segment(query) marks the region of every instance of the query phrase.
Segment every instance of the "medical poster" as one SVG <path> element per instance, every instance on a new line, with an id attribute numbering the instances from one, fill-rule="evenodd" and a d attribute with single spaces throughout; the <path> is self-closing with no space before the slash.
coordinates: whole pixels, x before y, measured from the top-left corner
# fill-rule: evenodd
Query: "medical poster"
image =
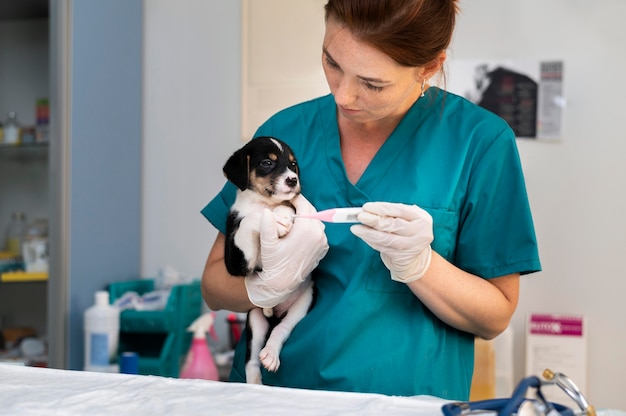
<path id="1" fill-rule="evenodd" d="M 562 134 L 562 119 L 565 102 L 563 95 L 563 62 L 552 61 L 474 60 L 459 60 L 450 62 L 448 69 L 447 89 L 497 114 L 508 122 L 518 138 L 524 138 L 544 140 L 553 140 L 560 139 Z"/>
<path id="2" fill-rule="evenodd" d="M 588 395 L 587 386 L 587 330 L 584 317 L 578 316 L 551 314 L 531 314 L 527 322 L 526 345 L 526 375 L 535 375 L 543 380 L 542 374 L 545 369 L 565 374 L 579 387 L 582 393 Z M 564 403 L 565 394 L 557 386 L 549 386 L 542 390 L 548 400 Z"/>

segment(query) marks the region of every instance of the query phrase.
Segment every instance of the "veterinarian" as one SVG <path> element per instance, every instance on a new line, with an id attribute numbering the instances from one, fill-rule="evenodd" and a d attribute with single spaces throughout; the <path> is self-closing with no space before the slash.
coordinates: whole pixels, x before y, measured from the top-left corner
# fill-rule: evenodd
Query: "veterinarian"
<path id="1" fill-rule="evenodd" d="M 514 134 L 504 120 L 464 99 L 433 85 L 436 80 L 445 85 L 442 68 L 453 32 L 458 5 L 456 0 L 330 0 L 326 6 L 326 28 L 322 48 L 322 65 L 332 94 L 280 111 L 258 129 L 257 136 L 274 136 L 290 144 L 299 161 L 303 195 L 295 205 L 299 214 L 336 207 L 363 207 L 359 225 L 323 224 L 317 220 L 296 219 L 290 234 L 280 240 L 264 235 L 273 245 L 260 248 L 275 260 L 268 280 L 228 276 L 223 262 L 225 222 L 236 191 L 230 183 L 201 211 L 220 232 L 208 257 L 203 277 L 203 296 L 210 308 L 246 311 L 256 306 L 274 306 L 312 270 L 318 295 L 314 307 L 297 326 L 283 347 L 279 371 L 262 375 L 265 384 L 302 388 L 382 393 L 392 395 L 432 395 L 449 399 L 468 400 L 473 368 L 474 336 L 491 340 L 507 327 L 518 303 L 520 276 L 541 270 L 535 233 Z M 239 344 L 231 377 L 232 381 L 244 381 L 244 345 Z M 265 215 L 263 229 L 273 229 L 273 217 Z"/>

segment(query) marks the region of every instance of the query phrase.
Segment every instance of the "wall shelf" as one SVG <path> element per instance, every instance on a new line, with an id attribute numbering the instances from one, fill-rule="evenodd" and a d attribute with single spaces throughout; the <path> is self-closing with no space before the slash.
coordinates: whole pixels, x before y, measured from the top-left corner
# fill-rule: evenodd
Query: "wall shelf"
<path id="1" fill-rule="evenodd" d="M 14 272 L 8 272 L 0 274 L 0 282 L 39 282 L 48 280 L 48 272 L 28 272 L 16 271 Z"/>
<path id="2" fill-rule="evenodd" d="M 48 142 L 34 142 L 36 143 L 18 144 L 10 144 L 0 143 L 0 160 L 13 160 L 23 162 L 27 162 L 39 160 L 44 161 L 48 161 Z"/>

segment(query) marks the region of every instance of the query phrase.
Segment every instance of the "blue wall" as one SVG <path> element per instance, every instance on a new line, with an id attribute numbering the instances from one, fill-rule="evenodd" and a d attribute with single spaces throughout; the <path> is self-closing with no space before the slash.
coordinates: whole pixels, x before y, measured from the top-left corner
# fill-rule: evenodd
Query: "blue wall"
<path id="1" fill-rule="evenodd" d="M 106 288 L 108 283 L 140 277 L 141 148 L 142 106 L 142 33 L 143 11 L 142 0 L 109 0 L 105 1 L 76 1 L 71 3 L 72 26 L 71 65 L 71 122 L 70 249 L 69 301 L 70 305 L 68 362 L 70 369 L 83 369 L 83 313 L 93 302 L 94 292 Z"/>

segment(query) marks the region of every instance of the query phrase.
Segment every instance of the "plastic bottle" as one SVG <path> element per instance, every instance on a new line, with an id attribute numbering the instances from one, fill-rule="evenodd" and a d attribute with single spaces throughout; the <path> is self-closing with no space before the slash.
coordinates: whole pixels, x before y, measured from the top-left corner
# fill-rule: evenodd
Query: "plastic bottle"
<path id="1" fill-rule="evenodd" d="M 214 315 L 212 311 L 199 317 L 189 326 L 188 331 L 194 332 L 191 346 L 187 354 L 183 368 L 180 374 L 180 378 L 191 379 L 219 380 L 219 374 L 212 355 L 207 343 L 206 335 L 209 331 L 215 339 L 215 335 L 213 331 Z"/>
<path id="2" fill-rule="evenodd" d="M 19 256 L 22 251 L 22 245 L 26 230 L 26 217 L 23 212 L 17 211 L 12 214 L 12 217 L 7 229 L 6 240 L 6 250 L 15 256 Z"/>
<path id="3" fill-rule="evenodd" d="M 3 142 L 7 144 L 15 144 L 19 143 L 20 139 L 20 125 L 17 119 L 17 115 L 14 111 L 10 111 L 7 115 L 7 118 L 4 124 L 3 131 L 4 129 Z"/>
<path id="4" fill-rule="evenodd" d="M 109 293 L 106 291 L 97 291 L 95 294 L 95 304 L 86 310 L 84 316 L 85 348 L 85 371 L 110 372 L 119 372 L 119 367 L 117 363 L 117 353 L 119 337 L 119 332 L 120 312 L 118 308 L 109 304 Z"/>

